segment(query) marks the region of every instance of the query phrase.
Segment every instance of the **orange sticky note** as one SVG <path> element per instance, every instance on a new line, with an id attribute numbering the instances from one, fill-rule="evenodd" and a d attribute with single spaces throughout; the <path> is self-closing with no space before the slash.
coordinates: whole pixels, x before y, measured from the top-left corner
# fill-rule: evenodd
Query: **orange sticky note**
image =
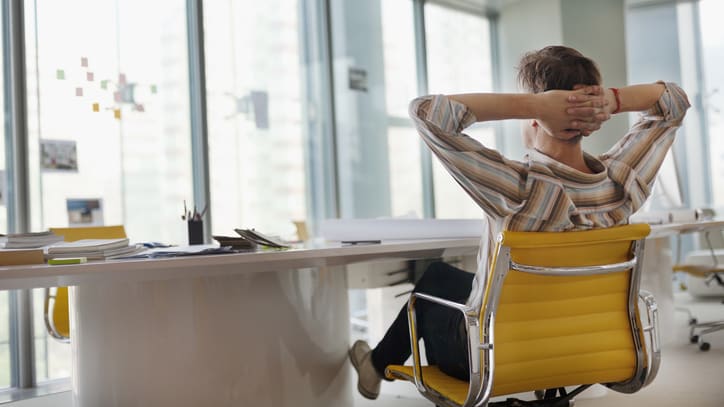
<path id="1" fill-rule="evenodd" d="M 100 103 L 94 103 L 93 102 L 92 107 L 93 112 L 98 112 L 100 111 L 99 104 Z"/>
<path id="2" fill-rule="evenodd" d="M 121 120 L 121 109 L 114 109 L 114 118 Z"/>

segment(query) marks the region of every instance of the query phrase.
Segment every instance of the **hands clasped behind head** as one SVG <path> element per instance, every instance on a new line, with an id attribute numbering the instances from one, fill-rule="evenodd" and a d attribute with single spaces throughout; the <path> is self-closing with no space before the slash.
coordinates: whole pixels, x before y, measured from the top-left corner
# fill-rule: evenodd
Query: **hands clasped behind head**
<path id="1" fill-rule="evenodd" d="M 602 87 L 597 85 L 577 85 L 574 90 L 551 90 L 538 94 L 545 99 L 545 107 L 540 113 L 538 118 L 546 131 L 553 137 L 564 140 L 568 140 L 580 136 L 587 136 L 601 127 L 602 123 L 609 119 L 610 115 L 606 108 L 607 104 Z"/>

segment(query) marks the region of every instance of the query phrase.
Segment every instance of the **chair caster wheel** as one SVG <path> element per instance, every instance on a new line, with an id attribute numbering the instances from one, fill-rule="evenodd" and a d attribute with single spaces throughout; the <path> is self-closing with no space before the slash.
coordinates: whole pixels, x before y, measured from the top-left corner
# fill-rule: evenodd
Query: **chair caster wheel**
<path id="1" fill-rule="evenodd" d="M 698 342 L 699 336 L 697 335 L 692 335 L 690 338 L 690 343 L 695 344 Z"/>
<path id="2" fill-rule="evenodd" d="M 707 342 L 702 342 L 699 347 L 701 351 L 708 351 L 710 348 L 710 344 Z"/>
<path id="3" fill-rule="evenodd" d="M 535 390 L 534 393 L 536 400 L 543 400 L 545 396 L 545 391 L 543 390 Z"/>

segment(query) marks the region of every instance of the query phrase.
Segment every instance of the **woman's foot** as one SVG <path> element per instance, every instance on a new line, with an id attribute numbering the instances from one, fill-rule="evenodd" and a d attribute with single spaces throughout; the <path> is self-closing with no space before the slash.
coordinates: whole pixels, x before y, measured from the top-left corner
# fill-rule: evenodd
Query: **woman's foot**
<path id="1" fill-rule="evenodd" d="M 369 346 L 365 341 L 357 340 L 349 350 L 349 357 L 351 362 L 358 374 L 358 391 L 365 397 L 369 399 L 375 399 L 379 396 L 381 379 L 371 360 L 371 350 Z"/>

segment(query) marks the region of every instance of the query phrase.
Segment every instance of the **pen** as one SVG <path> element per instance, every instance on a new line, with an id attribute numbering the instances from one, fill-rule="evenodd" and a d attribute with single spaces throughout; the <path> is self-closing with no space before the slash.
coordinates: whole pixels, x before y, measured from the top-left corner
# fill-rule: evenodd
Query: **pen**
<path id="1" fill-rule="evenodd" d="M 184 211 L 182 216 L 182 220 L 186 220 L 187 218 L 188 211 L 187 209 L 186 202 L 187 201 L 183 200 L 184 207 Z"/>
<path id="2" fill-rule="evenodd" d="M 380 244 L 382 240 L 351 240 L 349 241 L 341 241 L 341 244 L 355 245 L 368 244 Z"/>

